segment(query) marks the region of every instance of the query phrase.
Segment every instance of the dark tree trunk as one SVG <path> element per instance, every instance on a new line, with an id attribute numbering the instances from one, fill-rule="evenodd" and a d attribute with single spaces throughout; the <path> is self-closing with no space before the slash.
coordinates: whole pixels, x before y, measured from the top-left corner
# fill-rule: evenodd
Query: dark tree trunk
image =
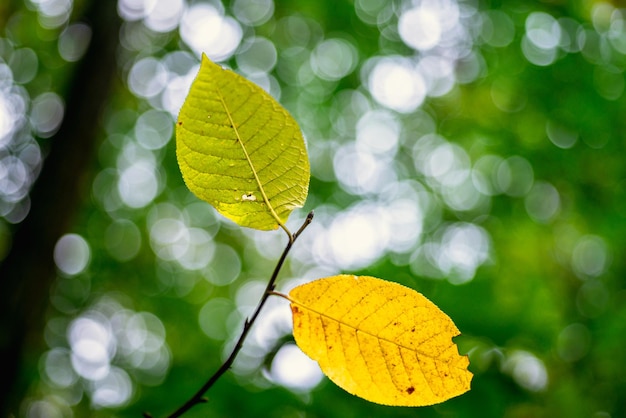
<path id="1" fill-rule="evenodd" d="M 29 215 L 15 230 L 11 249 L 0 267 L 0 369 L 2 373 L 0 380 L 0 416 L 18 415 L 17 409 L 36 368 L 38 358 L 43 350 L 42 329 L 51 286 L 55 277 L 55 267 L 52 255 L 56 242 L 71 226 L 73 218 L 83 196 L 88 189 L 88 174 L 99 134 L 100 117 L 109 95 L 117 69 L 116 54 L 120 22 L 116 10 L 116 1 L 91 0 L 82 19 L 92 27 L 92 39 L 84 57 L 77 65 L 67 90 L 65 116 L 58 132 L 50 141 L 51 145 L 40 175 L 31 192 L 31 209 Z"/>

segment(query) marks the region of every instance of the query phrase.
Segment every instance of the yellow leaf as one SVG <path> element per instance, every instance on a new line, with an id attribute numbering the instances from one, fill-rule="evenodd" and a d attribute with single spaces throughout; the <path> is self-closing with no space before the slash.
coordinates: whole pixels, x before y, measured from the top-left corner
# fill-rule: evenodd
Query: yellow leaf
<path id="1" fill-rule="evenodd" d="M 293 316 L 294 336 L 297 344 L 307 355 L 318 362 L 323 372 L 335 383 L 350 393 L 376 403 L 399 406 L 423 406 L 442 402 L 470 390 L 472 375 L 467 369 L 469 362 L 467 356 L 461 356 L 451 338 L 461 334 L 450 318 L 420 293 L 399 284 L 367 276 L 339 275 L 314 281 L 294 288 L 289 295 Z"/>

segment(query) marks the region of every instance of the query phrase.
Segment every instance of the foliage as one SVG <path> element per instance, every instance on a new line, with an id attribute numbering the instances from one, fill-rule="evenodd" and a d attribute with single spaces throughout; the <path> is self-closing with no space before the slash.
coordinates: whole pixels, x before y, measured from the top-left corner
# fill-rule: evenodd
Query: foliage
<path id="1" fill-rule="evenodd" d="M 322 279 L 294 288 L 286 298 L 292 303 L 295 341 L 302 350 L 319 363 L 323 372 L 348 392 L 377 403 L 400 406 L 420 406 L 438 403 L 468 391 L 472 375 L 467 370 L 468 356 L 460 356 L 452 339 L 460 333 L 453 322 L 431 302 L 418 293 L 398 284 L 374 278 L 341 275 Z M 201 68 L 182 107 L 177 123 L 177 154 L 180 167 L 190 189 L 239 225 L 264 230 L 280 224 L 288 236 L 287 245 L 252 316 L 246 319 L 241 335 L 228 359 L 197 393 L 170 417 L 178 417 L 200 402 L 203 395 L 234 362 L 249 332 L 274 288 L 277 276 L 295 240 L 313 220 L 312 211 L 298 232 L 292 235 L 283 223 L 293 206 L 302 206 L 307 194 L 309 164 L 300 131 L 290 115 L 265 92 L 247 80 L 214 64 L 203 53 Z M 288 209 L 282 220 L 274 208 L 284 208 Z"/>

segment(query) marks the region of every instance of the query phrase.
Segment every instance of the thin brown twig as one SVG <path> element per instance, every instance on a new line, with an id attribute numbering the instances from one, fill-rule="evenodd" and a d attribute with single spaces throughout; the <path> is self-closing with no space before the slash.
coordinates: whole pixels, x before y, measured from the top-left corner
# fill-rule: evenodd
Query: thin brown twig
<path id="1" fill-rule="evenodd" d="M 254 322 L 255 322 L 267 300 L 274 290 L 276 280 L 289 252 L 296 240 L 300 235 L 313 220 L 313 210 L 307 216 L 301 227 L 295 234 L 291 234 L 285 229 L 288 236 L 289 240 L 281 256 L 278 261 L 264 292 L 252 316 L 244 322 L 244 327 L 240 336 L 231 353 L 225 362 L 221 366 L 193 396 L 179 408 L 167 418 L 175 418 L 179 417 L 196 405 L 207 401 L 204 395 L 227 370 L 229 370 L 242 347 L 245 340 Z M 149 413 L 144 413 L 144 417 L 151 417 Z"/>

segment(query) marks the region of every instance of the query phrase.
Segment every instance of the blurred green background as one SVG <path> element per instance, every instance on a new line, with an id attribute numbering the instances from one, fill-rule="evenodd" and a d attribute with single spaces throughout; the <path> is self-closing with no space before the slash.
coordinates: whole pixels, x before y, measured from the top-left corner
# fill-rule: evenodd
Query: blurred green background
<path id="1" fill-rule="evenodd" d="M 463 335 L 457 338 L 461 352 L 469 354 L 474 378 L 470 392 L 435 407 L 395 408 L 367 403 L 336 388 L 293 344 L 288 303 L 271 297 L 232 369 L 207 393 L 209 403 L 194 407 L 188 417 L 626 417 L 626 293 L 624 289 L 626 233 L 626 95 L 626 12 L 618 2 L 578 1 L 318 0 L 118 0 L 4 0 L 0 5 L 0 321 L 0 415 L 20 417 L 138 417 L 147 410 L 156 418 L 169 414 L 193 394 L 224 360 L 261 294 L 286 239 L 281 231 L 263 233 L 237 227 L 185 189 L 175 159 L 173 124 L 203 53 L 264 87 L 293 114 L 305 134 L 313 171 L 307 207 L 293 214 L 288 224 L 293 231 L 313 208 L 317 216 L 296 245 L 277 285 L 283 291 L 308 280 L 344 272 L 367 274 L 403 283 L 425 294 L 453 318 Z"/>

